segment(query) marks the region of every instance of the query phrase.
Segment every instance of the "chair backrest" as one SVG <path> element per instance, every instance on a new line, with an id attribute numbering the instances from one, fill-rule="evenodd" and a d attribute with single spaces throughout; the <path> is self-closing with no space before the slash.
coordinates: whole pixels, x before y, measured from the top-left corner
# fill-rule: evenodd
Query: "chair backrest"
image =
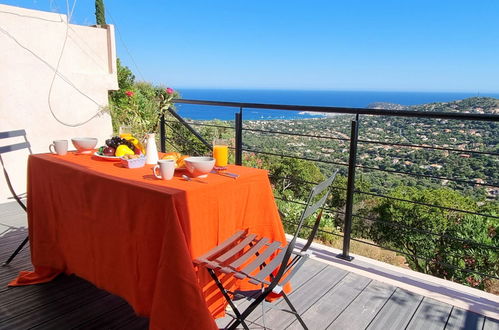
<path id="1" fill-rule="evenodd" d="M 18 150 L 27 149 L 31 155 L 32 153 L 31 147 L 26 135 L 26 131 L 23 129 L 19 130 L 9 131 L 0 132 L 0 140 L 8 139 L 10 138 L 23 137 L 25 142 L 18 142 L 11 144 L 7 144 L 1 143 L 0 150 L 0 162 L 2 166 L 6 182 L 13 197 L 25 211 L 27 210 L 26 206 L 21 200 L 18 194 L 16 194 L 6 168 L 2 154 Z"/>
<path id="2" fill-rule="evenodd" d="M 284 274 L 288 265 L 290 257 L 293 251 L 299 234 L 304 223 L 307 219 L 318 211 L 319 211 L 311 232 L 305 245 L 301 251 L 305 252 L 312 242 L 318 229 L 322 215 L 324 205 L 330 193 L 330 187 L 334 181 L 339 170 L 336 170 L 330 177 L 312 188 L 308 196 L 306 206 L 301 214 L 297 228 L 292 239 L 288 245 L 281 264 L 268 289 L 271 290 L 277 285 Z"/>

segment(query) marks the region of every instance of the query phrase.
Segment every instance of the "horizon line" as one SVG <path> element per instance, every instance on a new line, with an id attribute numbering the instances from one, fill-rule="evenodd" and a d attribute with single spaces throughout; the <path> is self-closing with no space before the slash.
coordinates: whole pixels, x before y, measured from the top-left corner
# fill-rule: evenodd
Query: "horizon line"
<path id="1" fill-rule="evenodd" d="M 270 91 L 295 91 L 300 92 L 311 91 L 334 92 L 362 92 L 385 93 L 440 93 L 463 94 L 476 94 L 477 97 L 482 96 L 482 94 L 490 94 L 499 95 L 499 91 L 452 91 L 436 90 L 432 91 L 418 90 L 390 90 L 348 89 L 327 89 L 295 88 L 277 88 L 239 87 L 202 87 L 184 86 L 181 86 L 174 88 L 178 90 L 184 89 L 199 90 L 247 90 Z"/>

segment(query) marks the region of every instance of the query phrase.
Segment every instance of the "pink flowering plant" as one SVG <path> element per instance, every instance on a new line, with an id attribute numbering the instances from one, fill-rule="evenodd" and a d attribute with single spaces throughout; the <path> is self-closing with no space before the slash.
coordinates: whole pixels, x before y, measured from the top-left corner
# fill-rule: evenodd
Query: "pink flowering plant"
<path id="1" fill-rule="evenodd" d="M 156 89 L 157 99 L 157 100 L 161 114 L 165 114 L 163 113 L 168 110 L 168 108 L 172 107 L 172 102 L 171 102 L 174 98 L 178 97 L 178 93 L 173 89 L 169 87 L 165 88 L 159 87 Z"/>
<path id="2" fill-rule="evenodd" d="M 147 133 L 157 132 L 161 115 L 166 114 L 168 107 L 174 108 L 172 100 L 179 97 L 179 93 L 172 88 L 165 86 L 156 86 L 147 82 L 136 82 L 135 77 L 131 70 L 125 66 L 118 60 L 117 63 L 117 71 L 119 90 L 111 92 L 109 96 L 109 107 L 113 125 L 113 129 L 116 134 L 121 125 L 126 125 L 131 127 L 134 134 L 138 137 L 140 137 Z"/>
<path id="3" fill-rule="evenodd" d="M 139 136 L 145 135 L 146 133 L 157 132 L 161 115 L 165 114 L 170 107 L 174 107 L 172 100 L 180 96 L 173 88 L 161 86 L 155 86 L 146 82 L 134 82 L 134 83 L 111 94 L 110 103 L 111 114 L 115 133 L 118 131 L 119 126 L 124 125 L 132 127 L 133 133 Z"/>

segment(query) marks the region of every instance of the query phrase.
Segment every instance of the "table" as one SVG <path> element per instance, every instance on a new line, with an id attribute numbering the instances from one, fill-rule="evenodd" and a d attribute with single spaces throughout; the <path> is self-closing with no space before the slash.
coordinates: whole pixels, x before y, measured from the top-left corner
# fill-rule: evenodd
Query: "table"
<path id="1" fill-rule="evenodd" d="M 252 168 L 231 165 L 228 170 L 241 176 L 237 179 L 210 173 L 206 179 L 183 180 L 178 172 L 171 181 L 156 180 L 152 174 L 152 165 L 137 169 L 126 169 L 118 162 L 104 161 L 94 156 L 69 153 L 64 156 L 48 154 L 31 155 L 28 160 L 28 217 L 31 253 L 34 272 L 24 272 L 10 285 L 24 285 L 49 281 L 62 272 L 79 276 L 108 291 L 124 298 L 134 309 L 137 314 L 150 317 L 150 329 L 217 329 L 214 318 L 224 314 L 225 302 L 204 269 L 196 269 L 191 261 L 241 229 L 248 228 L 253 232 L 285 243 L 285 238 L 266 171 Z M 235 288 L 245 283 L 234 283 Z"/>

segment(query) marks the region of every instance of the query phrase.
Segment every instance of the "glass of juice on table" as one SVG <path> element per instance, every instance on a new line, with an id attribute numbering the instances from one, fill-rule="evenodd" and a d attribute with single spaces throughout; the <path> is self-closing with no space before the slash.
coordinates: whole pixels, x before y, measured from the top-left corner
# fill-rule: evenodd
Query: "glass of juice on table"
<path id="1" fill-rule="evenodd" d="M 224 139 L 214 139 L 213 142 L 213 156 L 215 159 L 215 164 L 214 168 L 217 170 L 222 170 L 227 168 L 228 158 L 228 141 Z"/>
<path id="2" fill-rule="evenodd" d="M 119 129 L 119 136 L 126 139 L 131 137 L 132 136 L 131 127 L 129 126 L 120 126 Z"/>

